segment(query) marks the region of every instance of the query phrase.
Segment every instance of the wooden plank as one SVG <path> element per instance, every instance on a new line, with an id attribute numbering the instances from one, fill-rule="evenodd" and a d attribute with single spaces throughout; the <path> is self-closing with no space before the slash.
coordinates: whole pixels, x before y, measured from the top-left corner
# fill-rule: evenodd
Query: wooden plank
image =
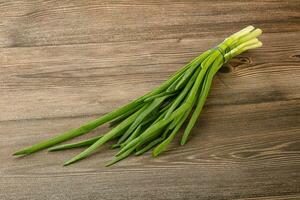
<path id="1" fill-rule="evenodd" d="M 28 46 L 39 46 L 94 43 L 129 41 L 137 41 L 165 39 L 204 38 L 213 35 L 224 37 L 242 27 L 251 24 L 261 27 L 264 31 L 271 32 L 282 33 L 299 31 L 299 9 L 300 4 L 298 0 L 280 1 L 273 1 L 271 2 L 258 0 L 249 2 L 247 1 L 217 1 L 212 4 L 210 1 L 200 1 L 196 0 L 176 1 L 167 0 L 161 1 L 157 0 L 137 1 L 97 1 L 93 0 L 85 1 L 55 1 L 51 0 L 27 1 L 3 1 L 0 5 L 0 46 L 5 47 Z"/>
<path id="2" fill-rule="evenodd" d="M 204 51 L 206 46 L 215 46 L 221 39 L 202 40 L 188 39 L 178 43 L 174 40 L 168 40 L 139 42 L 113 43 L 98 45 L 94 44 L 82 45 L 62 46 L 26 48 L 0 48 L 0 54 L 4 56 L 3 71 L 1 75 L 2 84 L 0 92 L 1 98 L 1 110 L 5 115 L 0 116 L 0 120 L 10 120 L 51 117 L 58 117 L 97 114 L 102 114 L 109 111 L 126 102 L 139 96 L 157 86 L 170 75 L 202 51 Z M 232 71 L 228 73 L 222 73 L 216 78 L 208 105 L 221 104 L 254 103 L 264 101 L 298 99 L 300 94 L 292 91 L 300 91 L 299 74 L 299 59 L 296 55 L 300 55 L 297 45 L 300 41 L 298 35 L 294 33 L 290 33 L 285 36 L 274 34 L 268 34 L 268 37 L 261 37 L 267 47 L 244 54 L 231 62 L 228 67 Z M 283 47 L 287 40 L 294 41 Z M 293 85 L 285 80 L 295 80 Z M 13 103 L 14 107 L 3 106 Z M 272 53 L 266 50 L 272 48 Z"/>
<path id="3" fill-rule="evenodd" d="M 23 146 L 48 136 L 61 130 L 69 127 L 83 120 L 82 118 L 31 120 L 1 123 L 2 131 L 7 134 L 1 136 L 1 159 L 6 162 L 1 162 L 1 194 L 11 195 L 16 198 L 14 194 L 27 196 L 31 198 L 38 198 L 42 196 L 46 199 L 56 196 L 67 199 L 91 197 L 103 197 L 103 199 L 138 199 L 142 197 L 146 199 L 152 199 L 156 197 L 162 199 L 192 199 L 225 198 L 229 199 L 254 196 L 283 195 L 287 193 L 299 193 L 299 142 L 299 112 L 295 114 L 294 109 L 299 107 L 299 100 L 272 103 L 231 105 L 209 107 L 203 112 L 199 123 L 194 130 L 190 141 L 185 147 L 179 147 L 176 140 L 168 151 L 159 158 L 153 159 L 149 154 L 139 157 L 131 157 L 110 168 L 105 168 L 104 165 L 116 151 L 104 148 L 97 154 L 83 161 L 69 167 L 62 167 L 61 163 L 81 150 L 74 150 L 62 153 L 47 153 L 43 152 L 21 159 L 12 159 L 10 153 L 18 146 Z M 37 184 L 44 189 L 37 191 Z M 104 130 L 100 129 L 98 133 Z"/>
<path id="4" fill-rule="evenodd" d="M 174 1 L 125 1 L 57 1 L 51 0 L 27 1 L 0 1 L 0 154 L 0 199 L 156 199 L 262 199 L 300 199 L 300 51 L 299 1 L 235 1 L 198 1 L 194 0 Z M 94 155 L 69 167 L 61 167 L 62 163 L 81 151 L 81 149 L 52 153 L 42 152 L 23 158 L 14 158 L 10 155 L 18 149 L 72 128 L 97 117 L 149 91 L 198 54 L 222 41 L 225 37 L 250 23 L 265 30 L 261 39 L 264 44 L 263 48 L 245 53 L 227 64 L 215 78 L 211 92 L 200 118 L 192 132 L 190 141 L 183 147 L 178 145 L 177 137 L 166 153 L 154 160 L 149 153 L 139 157 L 131 157 L 109 168 L 105 168 L 104 164 L 111 159 L 115 152 L 106 146 Z M 109 127 L 103 126 L 89 135 L 96 135 L 106 132 Z"/>
<path id="5" fill-rule="evenodd" d="M 247 198 L 243 198 L 240 200 L 295 200 L 299 199 L 299 195 L 295 194 L 297 195 L 286 195 L 278 196 L 262 197 Z"/>

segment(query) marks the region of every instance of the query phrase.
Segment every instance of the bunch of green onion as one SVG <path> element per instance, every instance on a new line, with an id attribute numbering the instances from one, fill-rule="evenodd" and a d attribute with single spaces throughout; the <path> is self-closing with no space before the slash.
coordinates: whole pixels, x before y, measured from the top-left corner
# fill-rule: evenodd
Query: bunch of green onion
<path id="1" fill-rule="evenodd" d="M 181 139 L 181 145 L 185 144 L 192 129 L 203 107 L 209 92 L 213 78 L 217 71 L 230 59 L 238 55 L 247 50 L 260 47 L 263 44 L 256 38 L 263 32 L 259 29 L 255 29 L 253 26 L 249 26 L 233 34 L 217 46 L 204 52 L 178 71 L 165 82 L 155 89 L 124 106 L 113 111 L 93 121 L 87 123 L 76 129 L 71 130 L 67 132 L 36 144 L 30 147 L 18 151 L 13 155 L 27 155 L 38 151 L 47 148 L 51 151 L 55 151 L 81 147 L 87 147 L 86 149 L 65 163 L 64 165 L 68 165 L 89 156 L 107 142 L 112 141 L 116 142 L 111 147 L 120 149 L 113 159 L 107 166 L 111 165 L 132 154 L 141 155 L 149 150 L 153 149 L 152 153 L 154 157 L 159 155 L 166 150 L 167 147 L 187 120 L 187 124 Z M 110 121 L 112 129 L 103 135 L 74 143 L 55 146 L 57 144 L 87 133 L 99 126 Z"/>

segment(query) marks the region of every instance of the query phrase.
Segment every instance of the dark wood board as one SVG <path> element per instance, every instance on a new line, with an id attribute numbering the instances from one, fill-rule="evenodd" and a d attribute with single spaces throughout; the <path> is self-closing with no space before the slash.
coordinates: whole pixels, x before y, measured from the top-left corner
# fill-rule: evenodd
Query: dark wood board
<path id="1" fill-rule="evenodd" d="M 30 200 L 58 199 L 62 200 L 97 199 L 137 199 L 171 199 L 210 199 L 269 200 L 300 199 L 300 1 L 252 1 L 144 0 L 99 1 L 93 0 L 58 1 L 54 0 L 12 0 L 0 2 L 0 191 L 0 200 Z M 260 27 L 264 32 L 261 38 L 264 44 L 262 48 L 245 53 L 230 61 L 216 76 L 207 102 L 186 146 L 180 146 L 177 138 L 163 155 L 155 159 L 148 153 L 139 157 L 131 157 L 109 168 L 103 166 L 117 152 L 106 147 L 91 157 L 68 167 L 63 167 L 62 163 L 81 151 L 81 149 L 54 153 L 43 151 L 24 158 L 15 158 L 11 154 L 21 148 L 70 129 L 110 111 L 152 89 L 194 57 L 221 42 L 226 36 L 243 28 L 248 25 Z M 109 129 L 104 125 L 89 135 L 102 134 Z"/>

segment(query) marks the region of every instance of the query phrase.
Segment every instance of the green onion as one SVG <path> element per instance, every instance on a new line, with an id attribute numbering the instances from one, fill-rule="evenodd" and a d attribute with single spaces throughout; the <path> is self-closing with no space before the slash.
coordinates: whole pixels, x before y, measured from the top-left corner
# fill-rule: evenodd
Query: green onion
<path id="1" fill-rule="evenodd" d="M 109 141 L 115 142 L 110 148 L 121 148 L 113 160 L 105 166 L 110 166 L 132 154 L 136 155 L 140 155 L 154 148 L 152 154 L 155 157 L 163 153 L 178 133 L 184 122 L 188 122 L 181 139 L 181 145 L 184 145 L 188 140 L 189 135 L 197 120 L 203 108 L 209 92 L 214 76 L 221 67 L 232 58 L 248 50 L 260 47 L 263 44 L 256 38 L 262 34 L 262 30 L 249 26 L 235 33 L 234 33 L 217 46 L 204 52 L 191 61 L 158 87 L 146 94 L 124 106 L 109 113 L 93 121 L 87 123 L 76 129 L 74 129 L 16 152 L 14 155 L 27 155 L 46 148 L 50 151 L 55 151 L 81 147 L 87 147 L 85 150 L 68 161 L 63 165 L 68 165 L 78 161 L 91 155 L 102 146 Z M 99 126 L 109 122 L 111 130 L 104 135 L 73 143 L 54 146 L 60 143 L 88 133 Z"/>
<path id="2" fill-rule="evenodd" d="M 48 151 L 56 151 L 69 149 L 82 147 L 89 146 L 96 142 L 96 141 L 102 137 L 103 136 L 98 136 L 96 137 L 95 137 L 85 140 L 73 143 L 60 145 L 49 148 Z"/>

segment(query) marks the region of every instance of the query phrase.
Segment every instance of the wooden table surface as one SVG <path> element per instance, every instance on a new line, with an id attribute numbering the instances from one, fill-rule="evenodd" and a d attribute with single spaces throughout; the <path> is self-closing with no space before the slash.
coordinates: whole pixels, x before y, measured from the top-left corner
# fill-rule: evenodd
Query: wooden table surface
<path id="1" fill-rule="evenodd" d="M 300 199 L 300 1 L 215 1 L 186 0 L 182 1 L 160 0 L 143 1 L 133 0 L 112 1 L 80 0 L 71 1 L 43 0 L 1 0 L 0 5 L 0 194 L 0 200 L 28 199 L 32 200 L 127 199 L 133 200 L 148 199 L 179 199 L 226 199 L 263 200 Z M 210 95 L 188 143 L 182 147 L 176 139 L 165 153 L 154 160 L 149 153 L 139 157 L 131 157 L 109 168 L 103 166 L 117 152 L 106 147 L 91 157 L 68 167 L 62 167 L 62 163 L 81 151 L 82 149 L 53 153 L 43 151 L 24 158 L 16 158 L 11 155 L 16 150 L 70 129 L 104 114 L 152 89 L 198 54 L 222 41 L 226 36 L 243 28 L 248 25 L 260 27 L 264 32 L 261 38 L 264 44 L 262 48 L 245 53 L 234 59 L 215 77 Z M 103 126 L 89 135 L 101 134 L 109 129 Z"/>

